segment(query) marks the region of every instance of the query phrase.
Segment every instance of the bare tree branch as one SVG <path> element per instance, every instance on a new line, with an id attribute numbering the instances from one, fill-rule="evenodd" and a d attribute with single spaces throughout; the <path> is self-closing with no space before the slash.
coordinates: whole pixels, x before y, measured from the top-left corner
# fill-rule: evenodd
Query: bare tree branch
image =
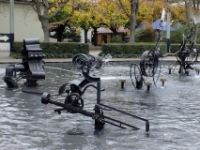
<path id="1" fill-rule="evenodd" d="M 122 8 L 127 17 L 130 18 L 131 17 L 129 13 L 125 7 L 124 6 L 121 0 L 118 0 L 121 8 Z"/>

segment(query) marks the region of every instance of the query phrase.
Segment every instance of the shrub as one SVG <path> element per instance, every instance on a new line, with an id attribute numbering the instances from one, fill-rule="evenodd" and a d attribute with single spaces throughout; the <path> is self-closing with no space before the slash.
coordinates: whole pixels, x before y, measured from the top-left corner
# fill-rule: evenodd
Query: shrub
<path id="1" fill-rule="evenodd" d="M 121 43 L 122 41 L 121 36 L 117 35 L 115 37 L 114 35 L 111 39 L 111 43 Z"/>
<path id="2" fill-rule="evenodd" d="M 170 38 L 170 42 L 173 43 L 181 43 L 181 42 L 183 38 L 183 34 L 185 34 L 186 35 L 188 31 L 188 28 L 186 26 L 182 26 L 180 27 L 177 29 L 175 29 L 177 30 L 169 33 L 171 33 Z"/>
<path id="3" fill-rule="evenodd" d="M 108 55 L 106 54 L 111 54 L 113 58 L 127 58 L 140 57 L 143 52 L 147 50 L 154 50 L 155 48 L 155 44 L 157 43 L 138 43 L 134 44 L 106 44 L 102 45 L 102 49 L 100 55 L 103 56 Z M 180 44 L 171 44 L 170 51 L 172 53 L 174 53 L 178 51 L 180 47 Z M 162 42 L 160 45 L 160 51 L 163 55 L 164 54 L 167 52 L 167 47 L 165 42 Z M 198 51 L 200 51 L 199 49 Z"/>
<path id="4" fill-rule="evenodd" d="M 136 29 L 135 34 L 135 41 L 138 42 L 154 42 L 155 41 L 155 37 L 156 35 L 155 30 L 154 30 L 150 28 L 148 29 Z"/>
<path id="5" fill-rule="evenodd" d="M 72 42 L 68 43 L 62 42 L 64 43 L 57 42 L 53 43 L 47 42 L 40 42 L 40 44 L 44 54 L 46 55 L 46 58 L 72 58 L 75 54 L 82 53 L 88 54 L 89 52 L 89 44 L 82 43 L 78 43 Z M 13 45 L 13 50 L 11 54 L 11 57 L 18 58 L 21 56 L 22 46 L 23 48 L 23 42 L 14 42 Z"/>

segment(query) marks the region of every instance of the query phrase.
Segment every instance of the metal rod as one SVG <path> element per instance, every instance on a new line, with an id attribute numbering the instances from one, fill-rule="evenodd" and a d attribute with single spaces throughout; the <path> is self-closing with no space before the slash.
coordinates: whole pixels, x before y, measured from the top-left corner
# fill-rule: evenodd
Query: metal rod
<path id="1" fill-rule="evenodd" d="M 147 92 L 151 91 L 150 90 L 150 85 L 147 85 Z"/>
<path id="2" fill-rule="evenodd" d="M 77 108 L 73 106 L 68 105 L 60 102 L 49 100 L 48 99 L 48 103 L 49 103 L 62 107 L 67 109 L 65 110 L 69 109 L 67 110 L 71 110 L 75 112 L 83 114 L 87 116 L 93 117 L 94 115 L 94 113 L 90 112 L 88 112 L 79 108 Z"/>
<path id="3" fill-rule="evenodd" d="M 122 113 L 133 117 L 144 121 L 149 121 L 147 119 L 134 115 L 120 110 L 106 105 L 100 103 L 99 105 L 109 108 Z"/>
<path id="4" fill-rule="evenodd" d="M 169 74 L 171 74 L 171 68 L 169 68 Z"/>
<path id="5" fill-rule="evenodd" d="M 124 82 L 121 82 L 121 89 L 124 89 Z"/>
<path id="6" fill-rule="evenodd" d="M 42 92 L 37 92 L 31 91 L 23 90 L 21 91 L 26 93 L 33 94 L 37 94 L 40 95 L 44 93 Z"/>
<path id="7" fill-rule="evenodd" d="M 150 124 L 149 126 L 149 121 L 146 121 L 146 126 L 145 131 L 148 132 L 150 127 L 149 128 Z"/>
<path id="8" fill-rule="evenodd" d="M 90 112 L 85 111 L 87 110 L 83 110 L 79 108 L 77 108 L 73 106 L 68 105 L 63 103 L 51 100 L 48 100 L 48 103 L 53 104 L 57 106 L 58 106 L 62 107 L 66 109 L 64 109 L 60 109 L 63 110 L 67 109 L 65 110 L 71 110 L 75 112 L 80 113 L 84 115 L 89 116 L 93 118 L 94 118 L 95 114 L 96 113 Z M 135 129 L 140 129 L 136 127 L 126 123 L 120 121 L 109 117 L 107 116 L 103 116 L 104 118 L 114 121 L 118 123 L 120 123 L 120 125 L 119 125 L 116 124 L 106 120 L 103 120 L 104 122 L 115 126 L 118 127 L 125 129 L 126 129 L 125 127 L 121 126 L 121 123 L 122 124 Z"/>
<path id="9" fill-rule="evenodd" d="M 97 82 L 97 104 L 100 104 L 101 96 L 101 82 Z"/>
<path id="10" fill-rule="evenodd" d="M 100 105 L 114 110 L 122 113 L 133 117 L 141 120 L 146 122 L 145 129 L 146 132 L 150 131 L 149 130 L 149 125 L 150 127 L 149 122 L 149 120 L 143 118 L 129 113 L 125 112 L 115 108 L 102 104 L 98 104 Z M 105 117 L 106 119 L 106 116 L 104 116 Z M 110 119 L 112 119 L 111 117 Z M 107 117 L 107 118 L 108 118 L 109 117 Z M 128 126 L 128 125 L 127 124 L 127 126 Z M 131 126 L 132 128 L 132 125 Z M 136 128 L 137 128 L 137 127 L 136 126 Z"/>
<path id="11" fill-rule="evenodd" d="M 134 128 L 135 129 L 140 129 L 134 126 L 120 121 L 106 116 L 104 116 L 104 118 L 114 121 L 127 126 L 130 127 Z"/>
<path id="12" fill-rule="evenodd" d="M 102 121 L 106 123 L 107 123 L 120 128 L 125 129 L 126 129 L 126 128 L 120 125 L 115 124 L 111 122 L 104 120 Z"/>

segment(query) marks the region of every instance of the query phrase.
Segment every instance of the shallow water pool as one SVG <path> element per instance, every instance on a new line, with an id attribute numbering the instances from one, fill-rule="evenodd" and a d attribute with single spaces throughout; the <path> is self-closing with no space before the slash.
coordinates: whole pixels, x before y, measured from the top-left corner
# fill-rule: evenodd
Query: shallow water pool
<path id="1" fill-rule="evenodd" d="M 148 150 L 189 150 L 198 150 L 200 146 L 200 90 L 200 75 L 196 75 L 195 71 L 191 71 L 190 76 L 180 76 L 177 72 L 177 67 L 172 74 L 168 74 L 168 68 L 167 64 L 162 64 L 161 69 L 160 77 L 165 77 L 167 80 L 164 87 L 158 79 L 156 86 L 151 86 L 149 93 L 144 85 L 141 90 L 134 89 L 129 76 L 129 67 L 131 62 L 110 62 L 103 65 L 101 69 L 95 71 L 96 74 L 101 76 L 101 86 L 106 89 L 101 94 L 102 103 L 150 120 L 150 133 L 145 133 L 145 123 L 141 121 L 113 111 L 104 111 L 104 114 L 136 126 L 141 130 L 123 129 L 107 124 L 102 131 L 94 131 L 94 119 L 78 114 L 71 114 L 64 111 L 60 114 L 54 113 L 54 109 L 59 107 L 49 104 L 47 105 L 41 104 L 41 94 L 33 94 L 22 92 L 23 90 L 27 90 L 41 93 L 48 92 L 52 95 L 52 99 L 63 102 L 66 96 L 57 96 L 59 86 L 64 83 L 76 79 L 81 79 L 77 70 L 72 67 L 71 63 L 48 63 L 45 65 L 46 79 L 38 82 L 38 87 L 26 87 L 23 80 L 19 82 L 19 88 L 15 90 L 8 90 L 2 79 L 0 81 L 0 146 L 2 150 L 14 149 L 17 150 L 27 149 L 32 150 L 123 150 L 131 150 L 135 149 Z M 84 109 L 92 112 L 96 101 L 96 90 L 90 87 L 83 96 L 85 104 Z M 125 78 L 126 80 L 123 91 L 121 88 L 119 78 Z M 1 64 L 0 69 L 0 76 L 3 77 L 6 65 Z M 78 132 L 78 134 L 69 134 L 74 132 Z"/>

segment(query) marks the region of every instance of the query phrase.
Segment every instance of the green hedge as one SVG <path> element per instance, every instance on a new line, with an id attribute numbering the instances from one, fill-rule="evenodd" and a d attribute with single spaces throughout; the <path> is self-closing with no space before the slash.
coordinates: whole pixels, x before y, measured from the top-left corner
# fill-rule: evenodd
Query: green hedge
<path id="1" fill-rule="evenodd" d="M 58 43 L 44 42 L 40 42 L 41 47 L 43 51 L 43 53 L 47 56 L 44 58 L 72 58 L 75 54 L 82 53 L 88 54 L 89 52 L 89 44 L 72 42 L 68 43 L 62 43 L 56 42 Z M 14 42 L 13 45 L 13 50 L 11 54 L 11 57 L 17 58 L 21 58 L 21 54 L 23 45 L 23 42 Z"/>
<path id="2" fill-rule="evenodd" d="M 140 57 L 143 52 L 147 50 L 154 50 L 155 44 L 156 43 L 137 43 L 133 45 L 129 44 L 106 44 L 102 45 L 102 49 L 100 55 L 102 56 L 106 56 L 104 55 L 110 54 L 115 58 L 125 58 Z M 180 44 L 171 44 L 170 51 L 170 53 L 174 53 L 178 51 L 180 47 Z M 162 43 L 161 45 L 160 43 L 160 49 L 161 53 L 165 54 L 167 52 L 167 48 L 166 43 Z M 199 49 L 198 52 L 200 52 Z"/>

